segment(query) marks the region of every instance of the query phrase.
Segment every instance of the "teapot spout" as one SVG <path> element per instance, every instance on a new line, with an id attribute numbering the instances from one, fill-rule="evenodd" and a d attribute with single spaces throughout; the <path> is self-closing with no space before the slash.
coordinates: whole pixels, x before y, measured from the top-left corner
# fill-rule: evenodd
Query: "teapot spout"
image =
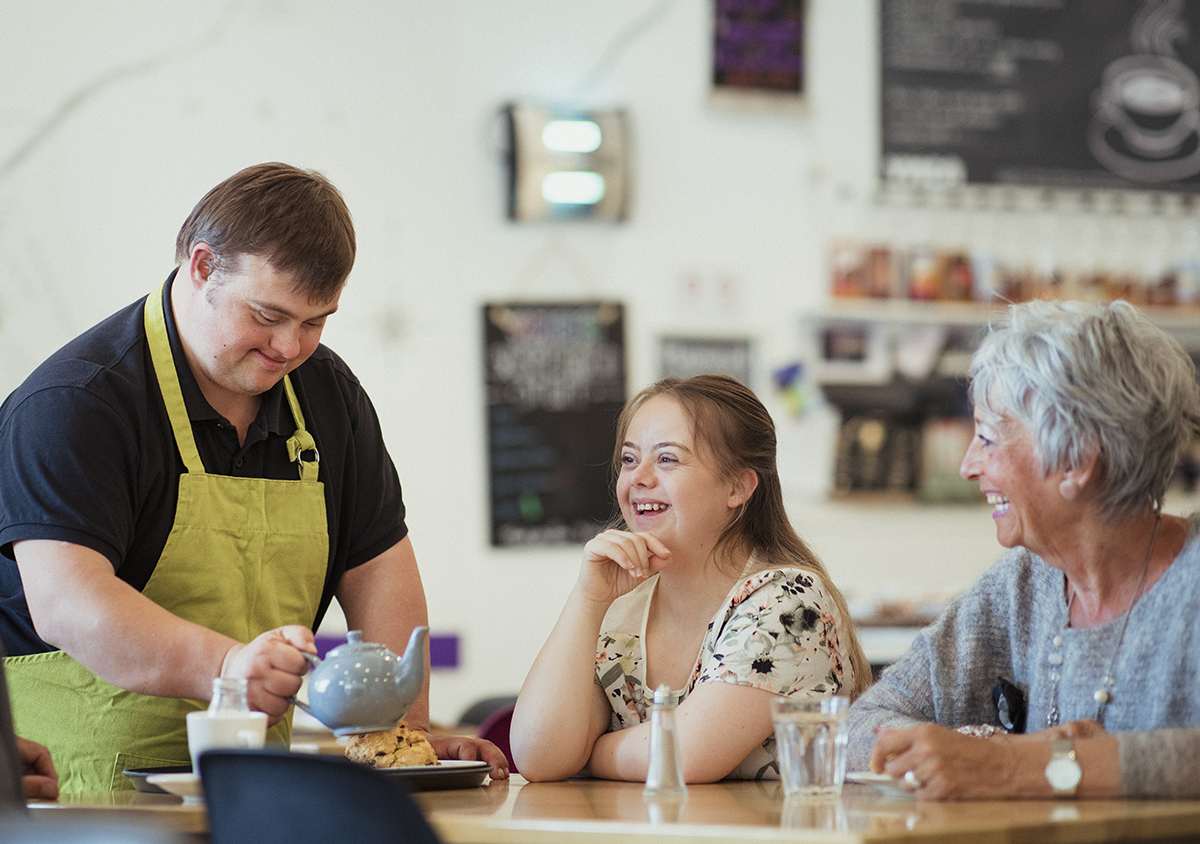
<path id="1" fill-rule="evenodd" d="M 400 660 L 395 680 L 395 687 L 398 697 L 404 701 L 405 714 L 420 694 L 424 685 L 426 673 L 426 644 L 430 628 L 426 626 L 418 626 L 412 631 L 404 653 Z"/>
<path id="2" fill-rule="evenodd" d="M 414 649 L 422 649 L 430 631 L 428 626 L 418 626 L 413 629 L 406 647 L 403 659 L 407 660 L 414 651 Z"/>

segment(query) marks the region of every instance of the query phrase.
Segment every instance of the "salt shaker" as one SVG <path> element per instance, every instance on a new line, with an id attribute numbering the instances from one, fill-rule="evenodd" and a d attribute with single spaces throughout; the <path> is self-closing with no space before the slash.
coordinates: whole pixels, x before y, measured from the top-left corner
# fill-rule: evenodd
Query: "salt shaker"
<path id="1" fill-rule="evenodd" d="M 669 686 L 664 684 L 655 688 L 651 710 L 651 728 L 649 762 L 645 787 L 643 793 L 644 797 L 659 800 L 681 800 L 686 798 L 687 790 L 682 773 L 682 767 L 675 732 L 675 703 Z"/>

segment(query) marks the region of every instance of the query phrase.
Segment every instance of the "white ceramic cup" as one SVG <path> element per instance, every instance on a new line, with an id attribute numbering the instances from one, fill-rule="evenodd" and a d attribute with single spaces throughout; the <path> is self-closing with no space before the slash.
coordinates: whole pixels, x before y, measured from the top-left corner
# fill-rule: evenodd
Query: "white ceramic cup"
<path id="1" fill-rule="evenodd" d="M 231 748 L 260 749 L 265 745 L 268 716 L 264 712 L 224 713 L 213 716 L 206 710 L 187 713 L 188 742 L 194 774 L 199 776 L 199 755 L 206 750 Z"/>

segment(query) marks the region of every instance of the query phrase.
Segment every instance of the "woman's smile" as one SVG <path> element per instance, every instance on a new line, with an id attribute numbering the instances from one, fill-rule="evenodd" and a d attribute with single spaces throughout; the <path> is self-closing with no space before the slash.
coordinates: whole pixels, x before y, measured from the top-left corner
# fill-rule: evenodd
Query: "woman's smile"
<path id="1" fill-rule="evenodd" d="M 1004 515 L 1008 512 L 1010 505 L 1008 498 L 997 492 L 987 492 L 986 499 L 989 504 L 993 506 L 993 518 L 998 518 Z"/>
<path id="2" fill-rule="evenodd" d="M 654 502 L 638 502 L 633 505 L 635 513 L 640 516 L 653 516 L 664 512 L 668 509 L 670 505 L 664 503 Z"/>

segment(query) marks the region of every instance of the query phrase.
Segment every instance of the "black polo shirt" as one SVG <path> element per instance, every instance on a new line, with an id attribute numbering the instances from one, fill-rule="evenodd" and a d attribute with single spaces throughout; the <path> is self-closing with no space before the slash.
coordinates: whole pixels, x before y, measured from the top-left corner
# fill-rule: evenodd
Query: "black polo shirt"
<path id="1" fill-rule="evenodd" d="M 154 373 L 143 322 L 144 300 L 137 301 L 81 335 L 50 357 L 0 406 L 0 641 L 10 656 L 54 650 L 34 633 L 12 549 L 13 542 L 28 539 L 62 540 L 92 548 L 110 560 L 118 577 L 141 591 L 153 572 L 174 522 L 180 473 L 185 472 Z M 313 434 L 320 454 L 319 479 L 324 485 L 330 553 L 321 605 L 313 626 L 319 625 L 342 573 L 384 552 L 407 535 L 400 483 L 383 441 L 377 414 L 357 378 L 339 357 L 323 345 L 290 375 L 309 431 Z M 297 480 L 297 465 L 288 459 L 286 441 L 296 430 L 281 382 L 268 392 L 242 446 L 235 428 L 207 403 L 185 359 L 170 306 L 169 283 L 163 294 L 168 333 L 199 453 L 208 472 L 231 476 Z"/>

